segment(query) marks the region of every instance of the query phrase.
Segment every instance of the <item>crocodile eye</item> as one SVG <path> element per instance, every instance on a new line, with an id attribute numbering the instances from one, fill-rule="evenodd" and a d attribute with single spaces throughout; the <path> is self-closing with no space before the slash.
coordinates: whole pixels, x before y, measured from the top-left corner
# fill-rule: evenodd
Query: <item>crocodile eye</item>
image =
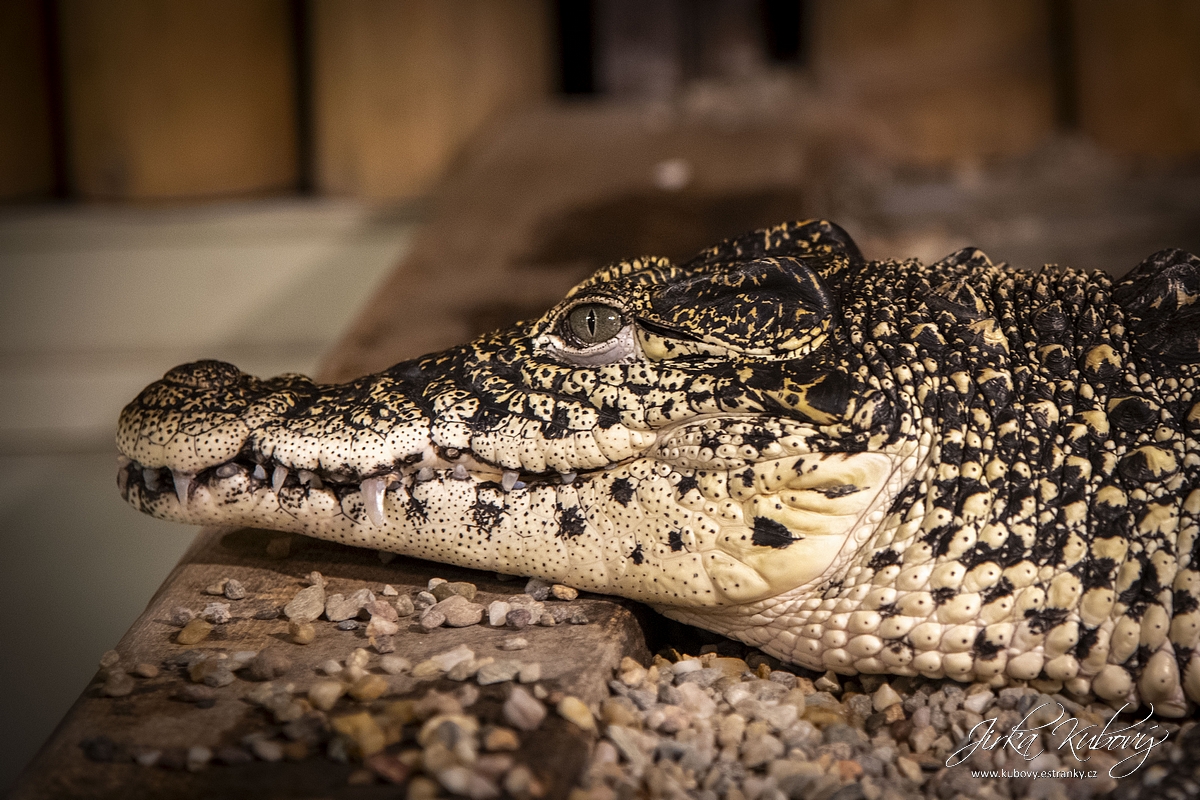
<path id="1" fill-rule="evenodd" d="M 624 326 L 620 311 L 614 307 L 589 302 L 572 309 L 565 320 L 566 332 L 581 345 L 593 345 L 608 341 L 617 335 Z"/>

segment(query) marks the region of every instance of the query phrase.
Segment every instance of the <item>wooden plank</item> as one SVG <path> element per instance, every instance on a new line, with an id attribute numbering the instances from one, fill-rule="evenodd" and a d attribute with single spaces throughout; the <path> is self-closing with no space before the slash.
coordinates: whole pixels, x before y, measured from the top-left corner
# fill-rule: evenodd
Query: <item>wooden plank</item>
<path id="1" fill-rule="evenodd" d="M 817 0 L 813 12 L 813 67 L 821 87 L 832 101 L 844 103 L 861 116 L 856 127 L 895 159 L 921 163 L 944 163 L 1028 152 L 1054 129 L 1055 117 L 1047 5 L 1039 0 Z"/>
<path id="2" fill-rule="evenodd" d="M 353 3 L 317 0 L 312 4 L 315 171 L 317 187 L 325 193 L 380 199 L 410 198 L 428 190 L 471 136 L 497 114 L 546 97 L 551 80 L 552 47 L 548 4 L 535 0 L 361 0 Z"/>
<path id="3" fill-rule="evenodd" d="M 326 592 L 346 594 L 367 587 L 380 596 L 385 583 L 408 595 L 425 589 L 431 577 L 470 581 L 478 586 L 477 602 L 485 603 L 521 592 L 524 582 L 503 582 L 486 574 L 409 559 L 383 564 L 374 553 L 296 536 L 285 560 L 271 558 L 266 547 L 279 536 L 261 531 L 205 529 L 116 649 L 126 670 L 141 662 L 173 666 L 184 652 L 227 653 L 273 647 L 289 658 L 293 666 L 279 681 L 293 683 L 300 698 L 321 674 L 317 667 L 330 658 L 344 661 L 357 648 L 371 648 L 363 630 L 343 631 L 323 619 L 317 622 L 318 638 L 306 647 L 290 642 L 286 618 L 255 619 L 256 611 L 280 608 L 307 584 L 302 577 L 319 570 L 327 580 Z M 207 708 L 179 701 L 178 692 L 190 683 L 177 664 L 151 679 L 137 679 L 134 693 L 116 698 L 103 696 L 101 675 L 83 695 L 19 781 L 11 800 L 53 797 L 92 798 L 190 798 L 252 796 L 348 796 L 359 790 L 347 781 L 358 765 L 329 761 L 317 746 L 282 763 L 253 762 L 212 768 L 195 775 L 177 768 L 144 768 L 130 762 L 130 755 L 144 749 L 160 749 L 166 758 L 178 757 L 189 748 L 236 745 L 248 732 L 280 733 L 264 712 L 245 698 L 258 684 L 242 679 L 216 690 L 215 704 Z M 606 695 L 606 680 L 624 655 L 648 658 L 635 604 L 608 598 L 582 597 L 569 605 L 587 615 L 589 624 L 515 629 L 480 626 L 422 632 L 410 617 L 395 638 L 396 651 L 415 663 L 465 643 L 480 657 L 510 658 L 543 665 L 541 685 L 549 690 L 574 695 L 593 705 Z M 538 730 L 524 735 L 515 759 L 530 765 L 551 790 L 547 797 L 562 797 L 586 763 L 592 739 L 552 712 Z M 174 642 L 179 630 L 168 622 L 173 608 L 183 606 L 199 611 L 212 601 L 231 602 L 233 621 L 217 627 L 206 640 L 189 648 Z M 454 694 L 465 685 L 445 678 L 423 681 L 402 675 L 390 678 L 390 694 L 372 704 L 342 698 L 330 717 L 371 709 L 376 713 L 400 697 L 420 698 L 430 689 Z M 510 684 L 480 687 L 480 699 L 468 709 L 486 722 L 505 724 L 500 711 Z M 204 594 L 204 588 L 228 577 L 242 581 L 249 594 L 236 602 Z M 117 745 L 113 761 L 88 759 L 81 745 L 98 736 Z M 517 634 L 529 641 L 526 650 L 499 651 L 498 643 Z"/>
<path id="4" fill-rule="evenodd" d="M 1078 0 L 1072 4 L 1080 128 L 1104 147 L 1123 153 L 1157 156 L 1173 156 L 1200 153 L 1200 7 L 1194 0 L 1147 0 L 1135 4 L 1118 0 Z"/>
<path id="5" fill-rule="evenodd" d="M 91 199 L 154 200 L 271 193 L 293 189 L 297 180 L 295 101 L 287 0 L 64 0 L 60 3 L 67 133 L 73 187 L 80 197 Z"/>
<path id="6" fill-rule="evenodd" d="M 46 196 L 53 192 L 55 181 L 52 148 L 44 33 L 40 2 L 36 0 L 7 0 L 0 4 L 0 199 L 18 199 Z"/>

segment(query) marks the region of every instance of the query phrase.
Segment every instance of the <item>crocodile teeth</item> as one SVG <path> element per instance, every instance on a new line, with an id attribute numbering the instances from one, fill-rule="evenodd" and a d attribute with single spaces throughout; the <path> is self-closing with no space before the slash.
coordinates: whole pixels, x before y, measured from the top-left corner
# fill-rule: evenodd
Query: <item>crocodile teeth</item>
<path id="1" fill-rule="evenodd" d="M 505 492 L 511 491 L 518 482 L 519 474 L 517 471 L 511 470 L 504 470 L 502 476 L 501 485 Z"/>
<path id="2" fill-rule="evenodd" d="M 434 479 L 434 472 L 432 468 L 428 467 L 423 467 L 418 470 L 415 477 L 417 481 L 428 481 Z"/>
<path id="3" fill-rule="evenodd" d="M 263 481 L 267 480 L 267 474 L 265 469 L 262 464 L 256 464 L 256 465 L 253 471 L 253 477 L 258 480 Z"/>
<path id="4" fill-rule="evenodd" d="M 469 474 L 465 465 L 461 464 L 457 464 L 454 468 L 452 474 L 453 479 L 458 480 L 465 480 L 469 479 Z"/>
<path id="5" fill-rule="evenodd" d="M 181 506 L 187 507 L 189 491 L 193 478 L 191 474 L 172 471 L 172 475 L 175 491 Z"/>
<path id="6" fill-rule="evenodd" d="M 297 477 L 301 484 L 309 486 L 314 489 L 319 489 L 323 488 L 323 483 L 318 475 L 311 471 L 302 469 L 297 471 Z"/>
<path id="7" fill-rule="evenodd" d="M 119 491 L 123 497 L 127 497 L 127 491 L 129 475 L 126 468 L 128 464 L 124 464 L 118 463 L 117 480 Z"/>
<path id="8" fill-rule="evenodd" d="M 228 462 L 219 466 L 215 471 L 215 475 L 219 478 L 228 478 L 232 477 L 238 473 L 239 467 L 232 462 Z"/>
<path id="9" fill-rule="evenodd" d="M 360 488 L 363 496 L 366 513 L 371 523 L 377 527 L 383 527 L 385 519 L 384 514 L 384 497 L 386 486 L 385 479 L 377 477 L 363 480 Z"/>
<path id="10" fill-rule="evenodd" d="M 157 469 L 147 468 L 143 468 L 142 473 L 143 480 L 148 491 L 155 492 L 159 491 L 159 473 Z"/>
<path id="11" fill-rule="evenodd" d="M 572 484 L 575 480 L 577 476 L 577 472 L 567 472 L 565 473 L 561 473 L 561 477 L 562 483 L 568 485 Z"/>
<path id="12" fill-rule="evenodd" d="M 282 487 L 288 475 L 288 469 L 282 465 L 277 465 L 274 470 L 272 476 L 272 490 L 278 494 Z"/>

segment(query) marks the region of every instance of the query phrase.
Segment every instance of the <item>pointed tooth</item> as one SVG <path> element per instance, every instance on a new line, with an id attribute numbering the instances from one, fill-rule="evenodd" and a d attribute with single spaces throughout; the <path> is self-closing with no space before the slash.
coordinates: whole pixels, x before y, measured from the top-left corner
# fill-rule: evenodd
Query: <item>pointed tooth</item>
<path id="1" fill-rule="evenodd" d="M 232 477 L 239 472 L 239 468 L 234 462 L 228 462 L 221 465 L 215 470 L 216 477 L 224 479 Z"/>
<path id="2" fill-rule="evenodd" d="M 278 494 L 283 486 L 288 474 L 288 469 L 282 465 L 277 465 L 274 470 L 272 476 L 272 490 Z"/>
<path id="3" fill-rule="evenodd" d="M 567 472 L 565 473 L 561 473 L 561 477 L 562 483 L 568 485 L 572 484 L 575 480 L 577 476 L 577 472 Z"/>
<path id="4" fill-rule="evenodd" d="M 362 493 L 366 512 L 369 519 L 375 527 L 383 527 L 385 523 L 384 510 L 384 498 L 386 486 L 385 478 L 377 478 L 364 479 L 361 484 L 360 489 Z"/>
<path id="5" fill-rule="evenodd" d="M 258 480 L 263 481 L 267 480 L 267 474 L 263 464 L 256 464 L 256 465 L 253 471 L 253 477 Z"/>
<path id="6" fill-rule="evenodd" d="M 428 481 L 434 479 L 434 472 L 432 468 L 428 467 L 422 467 L 416 474 L 416 481 Z"/>
<path id="7" fill-rule="evenodd" d="M 503 489 L 507 492 L 512 490 L 518 481 L 519 473 L 514 470 L 504 470 L 502 476 L 501 484 Z"/>
<path id="8" fill-rule="evenodd" d="M 323 488 L 323 482 L 317 474 L 309 470 L 301 470 L 297 471 L 297 476 L 301 484 L 309 486 L 314 489 L 319 489 Z"/>
<path id="9" fill-rule="evenodd" d="M 177 497 L 181 506 L 187 507 L 190 486 L 194 477 L 187 473 L 172 471 L 172 476 Z"/>
<path id="10" fill-rule="evenodd" d="M 142 478 L 148 491 L 156 492 L 159 490 L 159 470 L 147 467 L 142 469 Z"/>
<path id="11" fill-rule="evenodd" d="M 465 480 L 469 479 L 469 474 L 465 465 L 460 463 L 461 464 L 456 464 L 453 470 L 452 475 L 455 480 Z"/>
<path id="12" fill-rule="evenodd" d="M 117 473 L 117 480 L 119 491 L 122 497 L 127 499 L 127 494 L 129 475 L 127 468 L 127 465 L 119 465 Z"/>

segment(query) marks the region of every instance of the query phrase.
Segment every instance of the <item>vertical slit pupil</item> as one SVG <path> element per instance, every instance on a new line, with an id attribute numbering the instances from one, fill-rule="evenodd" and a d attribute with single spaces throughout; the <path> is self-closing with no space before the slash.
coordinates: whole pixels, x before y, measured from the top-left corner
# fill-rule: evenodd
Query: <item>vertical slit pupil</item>
<path id="1" fill-rule="evenodd" d="M 597 329 L 597 315 L 595 309 L 589 309 L 587 313 L 586 323 L 593 338 L 595 337 Z"/>

